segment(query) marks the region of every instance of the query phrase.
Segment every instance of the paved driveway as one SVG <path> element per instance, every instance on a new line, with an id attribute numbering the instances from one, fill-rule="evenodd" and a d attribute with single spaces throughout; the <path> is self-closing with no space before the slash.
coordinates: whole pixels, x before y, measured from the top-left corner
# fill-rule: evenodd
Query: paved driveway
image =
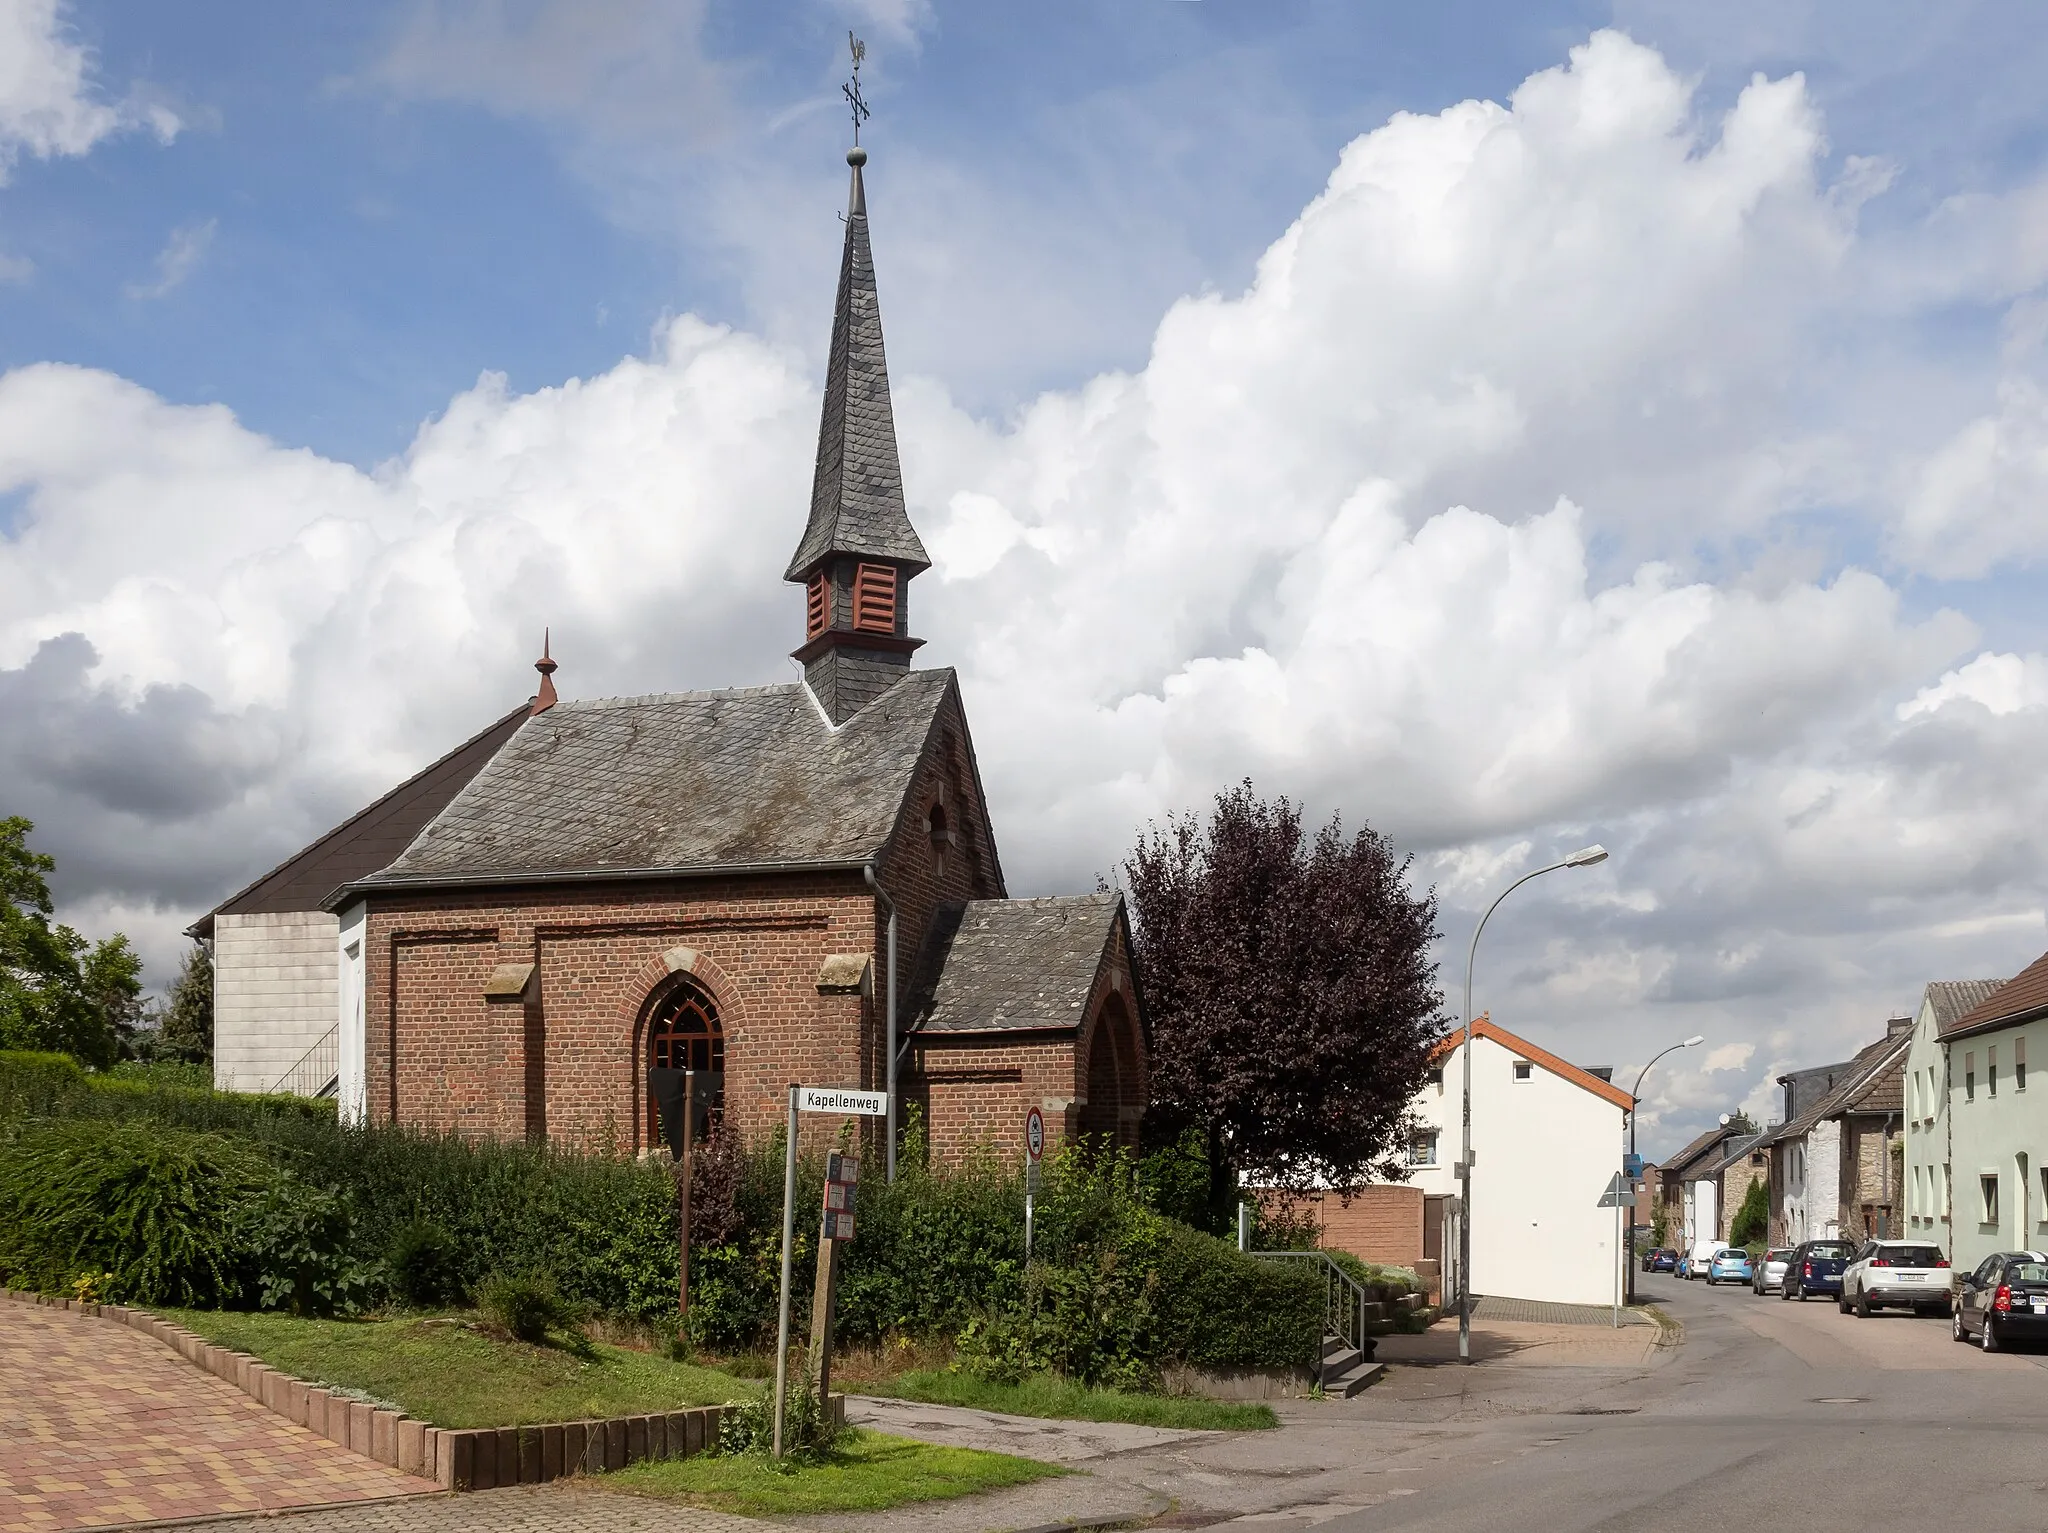
<path id="1" fill-rule="evenodd" d="M 348 1451 L 272 1413 L 223 1381 L 202 1372 L 153 1339 L 107 1320 L 0 1298 L 0 1530 L 31 1533 L 432 1493 L 435 1487 Z"/>

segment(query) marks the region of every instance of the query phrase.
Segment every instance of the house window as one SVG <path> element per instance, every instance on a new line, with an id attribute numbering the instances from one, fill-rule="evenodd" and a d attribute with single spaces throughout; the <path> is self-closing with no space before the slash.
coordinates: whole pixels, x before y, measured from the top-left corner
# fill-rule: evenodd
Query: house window
<path id="1" fill-rule="evenodd" d="M 1439 1132 L 1432 1130 L 1416 1134 L 1411 1140 L 1410 1155 L 1411 1165 L 1419 1167 L 1433 1166 L 1437 1164 Z"/>
<path id="2" fill-rule="evenodd" d="M 1995 1098 L 1997 1093 L 1997 1069 L 1996 1046 L 1992 1045 L 1987 1048 L 1987 1092 L 1988 1096 Z"/>
<path id="3" fill-rule="evenodd" d="M 826 574 L 821 570 L 810 577 L 807 586 L 807 639 L 816 638 L 831 625 L 831 584 Z"/>
<path id="4" fill-rule="evenodd" d="M 1982 1223 L 1996 1225 L 1999 1220 L 1999 1180 L 1996 1174 L 1980 1174 L 1980 1193 L 1982 1204 Z"/>
<path id="5" fill-rule="evenodd" d="M 933 804 L 928 816 L 928 835 L 933 850 L 935 871 L 943 875 L 946 864 L 946 854 L 952 839 L 945 810 L 942 805 Z"/>
<path id="6" fill-rule="evenodd" d="M 1441 1091 L 1444 1084 L 1444 1069 L 1440 1064 L 1430 1068 L 1426 1081 Z"/>
<path id="7" fill-rule="evenodd" d="M 853 595 L 853 628 L 865 632 L 894 633 L 896 624 L 897 572 L 893 566 L 878 564 L 862 563 L 857 566 Z"/>
<path id="8" fill-rule="evenodd" d="M 1527 1083 L 1533 1080 L 1533 1067 L 1531 1061 L 1517 1060 L 1512 1065 L 1513 1079 L 1516 1083 Z"/>
<path id="9" fill-rule="evenodd" d="M 2022 1036 L 2014 1039 L 2013 1047 L 2014 1053 L 2014 1086 L 2016 1091 L 2024 1092 L 2026 1088 L 2026 1039 Z"/>
<path id="10" fill-rule="evenodd" d="M 1966 1101 L 1974 1101 L 1975 1095 L 1975 1056 L 1973 1051 L 1966 1051 L 1964 1079 Z"/>

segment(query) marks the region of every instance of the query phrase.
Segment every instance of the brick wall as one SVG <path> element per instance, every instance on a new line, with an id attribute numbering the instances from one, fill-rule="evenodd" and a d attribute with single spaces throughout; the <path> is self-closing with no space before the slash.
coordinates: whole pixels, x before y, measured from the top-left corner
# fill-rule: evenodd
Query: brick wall
<path id="1" fill-rule="evenodd" d="M 1371 1184 L 1353 1191 L 1348 1201 L 1335 1191 L 1304 1198 L 1267 1194 L 1269 1203 L 1293 1213 L 1307 1212 L 1322 1228 L 1321 1247 L 1344 1251 L 1366 1262 L 1416 1269 L 1424 1257 L 1424 1225 L 1425 1195 L 1421 1187 L 1402 1184 Z"/>
<path id="2" fill-rule="evenodd" d="M 917 1067 L 914 1077 L 905 1082 L 906 1098 L 918 1102 L 928 1124 L 934 1157 L 954 1164 L 977 1152 L 989 1152 L 1007 1160 L 1022 1156 L 1024 1119 L 1028 1107 L 1038 1104 L 1046 1120 L 1049 1150 L 1075 1132 L 1076 1040 L 1072 1034 L 1014 1034 L 1010 1035 L 932 1035 L 919 1041 L 913 1052 Z"/>

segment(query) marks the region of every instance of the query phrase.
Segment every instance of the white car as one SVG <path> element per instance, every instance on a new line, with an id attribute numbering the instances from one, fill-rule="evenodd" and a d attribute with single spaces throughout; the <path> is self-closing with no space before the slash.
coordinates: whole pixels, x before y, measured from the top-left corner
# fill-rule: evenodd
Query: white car
<path id="1" fill-rule="evenodd" d="M 1842 1312 L 1868 1318 L 1876 1308 L 1887 1306 L 1909 1307 L 1922 1314 L 1946 1314 L 1949 1308 L 1952 1276 L 1949 1263 L 1936 1246 L 1916 1240 L 1875 1240 L 1867 1243 L 1844 1269 L 1838 1306 Z"/>
<path id="2" fill-rule="evenodd" d="M 1687 1276 L 1689 1280 L 1696 1280 L 1708 1276 L 1714 1256 L 1729 1248 L 1728 1242 L 1719 1240 L 1697 1242 L 1692 1249 Z"/>

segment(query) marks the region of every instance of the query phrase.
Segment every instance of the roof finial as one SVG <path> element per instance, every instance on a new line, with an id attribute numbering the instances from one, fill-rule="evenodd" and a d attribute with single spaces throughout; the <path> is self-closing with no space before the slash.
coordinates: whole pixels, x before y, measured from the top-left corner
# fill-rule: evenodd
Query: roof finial
<path id="1" fill-rule="evenodd" d="M 866 44 L 849 30 L 848 38 L 852 62 L 851 80 L 841 88 L 850 108 L 853 133 L 853 146 L 847 153 L 848 163 L 857 169 L 867 161 L 867 153 L 859 144 L 860 127 L 872 114 L 861 90 L 859 75 L 866 52 Z"/>
<path id="2" fill-rule="evenodd" d="M 529 716 L 536 716 L 556 705 L 558 697 L 551 675 L 559 666 L 550 657 L 551 630 L 544 628 L 543 656 L 535 662 L 535 668 L 540 674 L 542 679 Z"/>

